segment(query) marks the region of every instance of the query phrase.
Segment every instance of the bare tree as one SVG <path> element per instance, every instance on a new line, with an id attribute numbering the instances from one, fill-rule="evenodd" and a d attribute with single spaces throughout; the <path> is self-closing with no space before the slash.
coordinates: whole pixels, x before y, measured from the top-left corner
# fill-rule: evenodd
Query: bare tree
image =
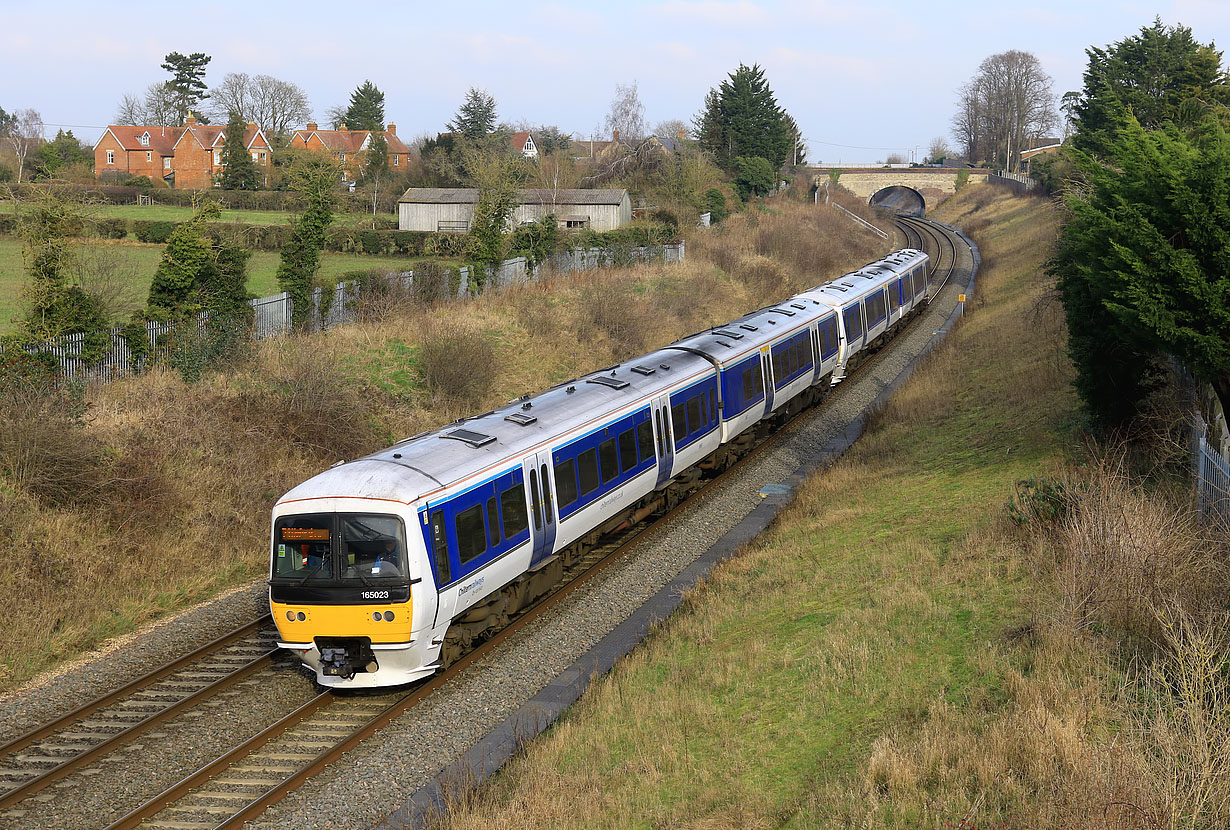
<path id="1" fill-rule="evenodd" d="M 348 106 L 343 105 L 330 107 L 326 112 L 326 121 L 334 131 L 340 129 L 345 123 Z"/>
<path id="2" fill-rule="evenodd" d="M 658 122 L 652 129 L 651 134 L 659 139 L 666 138 L 672 139 L 687 138 L 690 132 L 688 124 L 680 119 L 669 119 Z"/>
<path id="3" fill-rule="evenodd" d="M 952 152 L 946 140 L 943 136 L 937 136 L 931 140 L 928 155 L 928 161 L 934 163 L 951 156 Z"/>
<path id="4" fill-rule="evenodd" d="M 964 146 L 970 160 L 986 160 L 1010 170 L 1019 170 L 1019 157 L 1030 141 L 1044 136 L 1058 125 L 1052 80 L 1033 54 L 1019 50 L 1011 50 L 984 58 L 975 77 L 962 88 L 959 108 L 953 122 L 955 135 Z"/>
<path id="5" fill-rule="evenodd" d="M 249 76 L 245 73 L 228 73 L 220 84 L 210 92 L 215 103 L 214 116 L 219 121 L 228 120 L 231 112 L 238 112 L 245 121 L 254 123 L 264 131 L 269 138 L 279 140 L 285 137 L 295 125 L 307 122 L 312 117 L 307 94 L 298 85 L 266 75 Z"/>
<path id="6" fill-rule="evenodd" d="M 143 101 L 133 94 L 126 94 L 123 99 L 116 114 L 114 123 L 118 125 L 129 125 L 133 126 L 145 124 L 144 115 L 145 111 Z"/>
<path id="7" fill-rule="evenodd" d="M 630 85 L 616 84 L 616 93 L 605 121 L 606 131 L 613 136 L 617 129 L 621 138 L 634 142 L 644 138 L 647 131 L 644 113 L 644 107 L 639 98 L 637 90 L 637 83 L 635 79 Z"/>
<path id="8" fill-rule="evenodd" d="M 17 161 L 17 182 L 21 183 L 26 159 L 36 150 L 43 137 L 43 122 L 40 114 L 32 108 L 13 111 L 2 136 L 5 145 L 11 150 Z"/>

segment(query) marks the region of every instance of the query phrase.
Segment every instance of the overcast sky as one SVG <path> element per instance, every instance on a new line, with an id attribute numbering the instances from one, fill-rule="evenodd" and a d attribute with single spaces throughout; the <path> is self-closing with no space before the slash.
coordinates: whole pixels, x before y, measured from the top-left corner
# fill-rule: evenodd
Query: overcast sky
<path id="1" fill-rule="evenodd" d="M 579 138 L 600 131 L 617 83 L 637 82 L 649 125 L 674 117 L 690 122 L 707 93 L 741 62 L 761 64 L 780 103 L 796 118 L 808 142 L 810 162 L 871 162 L 916 148 L 920 161 L 934 136 L 947 136 L 957 89 L 989 54 L 1016 48 L 1033 52 L 1054 80 L 1056 94 L 1079 88 L 1087 45 L 1104 46 L 1137 31 L 1159 14 L 1165 23 L 1188 25 L 1202 42 L 1227 40 L 1230 24 L 1229 0 L 1178 0 L 1171 2 L 1055 0 L 1022 3 L 878 0 L 729 0 L 623 0 L 617 3 L 465 2 L 386 3 L 366 0 L 245 3 L 223 0 L 195 7 L 137 0 L 115 4 L 66 0 L 37 4 L 5 0 L 0 47 L 0 106 L 9 111 L 32 106 L 42 114 L 52 137 L 57 125 L 72 126 L 75 135 L 92 143 L 113 120 L 121 99 L 167 77 L 160 65 L 168 52 L 211 54 L 205 82 L 216 85 L 228 72 L 265 73 L 302 86 L 321 122 L 330 107 L 346 103 L 354 88 L 368 78 L 386 94 L 386 115 L 406 138 L 442 130 L 470 86 L 484 87 L 495 96 L 500 120 L 553 124 Z"/>

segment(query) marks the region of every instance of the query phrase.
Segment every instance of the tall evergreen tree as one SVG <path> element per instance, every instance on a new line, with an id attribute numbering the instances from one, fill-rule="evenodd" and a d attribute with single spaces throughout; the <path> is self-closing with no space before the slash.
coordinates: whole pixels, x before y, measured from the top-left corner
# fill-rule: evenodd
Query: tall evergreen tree
<path id="1" fill-rule="evenodd" d="M 246 126 L 243 116 L 236 110 L 231 115 L 228 122 L 224 152 L 224 159 L 226 166 L 222 174 L 220 186 L 225 190 L 258 190 L 260 183 L 260 177 L 257 168 L 244 142 Z"/>
<path id="2" fill-rule="evenodd" d="M 202 100 L 208 97 L 206 85 L 203 80 L 207 65 L 212 58 L 202 53 L 193 53 L 186 56 L 176 51 L 165 56 L 162 68 L 171 74 L 172 78 L 165 85 L 171 97 L 173 106 L 179 117 L 179 123 L 183 123 L 189 113 L 201 114 L 195 112 L 194 108 Z"/>
<path id="3" fill-rule="evenodd" d="M 297 220 L 290 238 L 282 249 L 280 262 L 276 275 L 279 288 L 288 293 L 293 305 L 292 322 L 299 329 L 310 323 L 312 311 L 311 296 L 328 228 L 332 222 L 337 196 L 340 168 L 329 155 L 309 152 L 298 156 L 287 173 L 290 188 L 304 197 L 306 208 Z"/>
<path id="4" fill-rule="evenodd" d="M 1168 122 L 1192 121 L 1192 102 L 1230 105 L 1230 79 L 1221 65 L 1221 53 L 1211 44 L 1201 44 L 1195 40 L 1191 29 L 1181 26 L 1166 27 L 1159 18 L 1151 26 L 1104 49 L 1092 48 L 1087 50 L 1089 61 L 1084 77 L 1083 90 L 1072 106 L 1076 130 L 1073 139 L 1074 147 L 1108 157 L 1130 112 L 1144 129 L 1156 128 Z"/>
<path id="5" fill-rule="evenodd" d="M 713 154 L 720 167 L 730 173 L 738 173 L 735 159 L 741 157 L 766 159 L 775 171 L 790 157 L 793 139 L 786 121 L 787 115 L 778 104 L 759 65 L 748 66 L 741 64 L 718 87 L 706 96 L 705 108 L 695 121 L 698 140 L 704 148 Z"/>
<path id="6" fill-rule="evenodd" d="M 349 130 L 383 131 L 384 127 L 384 94 L 368 79 L 351 94 L 350 103 L 345 114 L 345 124 Z"/>
<path id="7" fill-rule="evenodd" d="M 477 140 L 483 138 L 495 129 L 497 121 L 496 102 L 493 96 L 484 89 L 469 87 L 464 101 L 452 120 L 446 125 L 449 130 L 472 140 Z"/>
<path id="8" fill-rule="evenodd" d="M 217 267 L 211 245 L 204 232 L 206 222 L 220 217 L 220 210 L 215 202 L 206 202 L 190 220 L 177 226 L 169 237 L 150 287 L 147 306 L 151 318 L 163 321 L 182 318 L 199 311 L 204 307 L 198 294 L 202 285 L 212 279 L 211 270 Z"/>

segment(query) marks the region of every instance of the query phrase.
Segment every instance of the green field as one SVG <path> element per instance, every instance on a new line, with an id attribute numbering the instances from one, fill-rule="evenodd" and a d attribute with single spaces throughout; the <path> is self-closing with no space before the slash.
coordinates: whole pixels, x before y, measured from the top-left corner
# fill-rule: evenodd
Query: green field
<path id="1" fill-rule="evenodd" d="M 122 218 L 132 220 L 165 221 L 180 222 L 191 218 L 193 211 L 190 207 L 155 204 L 148 205 L 99 205 L 88 209 L 91 215 L 102 218 Z M 285 211 L 239 210 L 222 209 L 220 221 L 242 223 L 253 225 L 272 225 L 287 224 L 293 221 L 297 214 Z M 371 215 L 348 213 L 342 213 L 334 216 L 334 225 L 341 227 L 355 227 L 371 222 Z M 378 214 L 376 218 L 395 223 L 397 217 L 392 214 Z M 0 202 L 0 212 L 9 213 L 13 211 L 13 204 Z"/>
<path id="2" fill-rule="evenodd" d="M 84 246 L 87 258 L 99 260 L 100 268 L 116 275 L 107 280 L 125 300 L 120 306 L 129 312 L 143 305 L 154 273 L 160 260 L 164 245 L 126 242 Z M 22 258 L 21 243 L 13 238 L 0 236 L 0 335 L 14 331 L 12 319 L 20 308 L 20 293 L 26 279 Z M 325 252 L 322 256 L 321 276 L 326 279 L 351 271 L 374 268 L 410 270 L 419 259 Z M 277 251 L 255 251 L 249 263 L 247 287 L 252 296 L 262 297 L 277 293 L 275 273 L 281 256 Z"/>

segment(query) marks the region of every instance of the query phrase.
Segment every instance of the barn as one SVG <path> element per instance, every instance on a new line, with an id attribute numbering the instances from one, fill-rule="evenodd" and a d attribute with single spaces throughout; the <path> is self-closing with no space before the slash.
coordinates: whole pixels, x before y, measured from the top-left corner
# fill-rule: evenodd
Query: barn
<path id="1" fill-rule="evenodd" d="M 622 189 L 525 189 L 518 192 L 518 205 L 513 214 L 511 226 L 536 221 L 549 214 L 554 214 L 561 227 L 591 229 L 597 231 L 612 230 L 631 222 L 631 206 L 627 191 Z M 399 230 L 467 232 L 480 194 L 477 188 L 409 188 L 399 201 Z"/>

